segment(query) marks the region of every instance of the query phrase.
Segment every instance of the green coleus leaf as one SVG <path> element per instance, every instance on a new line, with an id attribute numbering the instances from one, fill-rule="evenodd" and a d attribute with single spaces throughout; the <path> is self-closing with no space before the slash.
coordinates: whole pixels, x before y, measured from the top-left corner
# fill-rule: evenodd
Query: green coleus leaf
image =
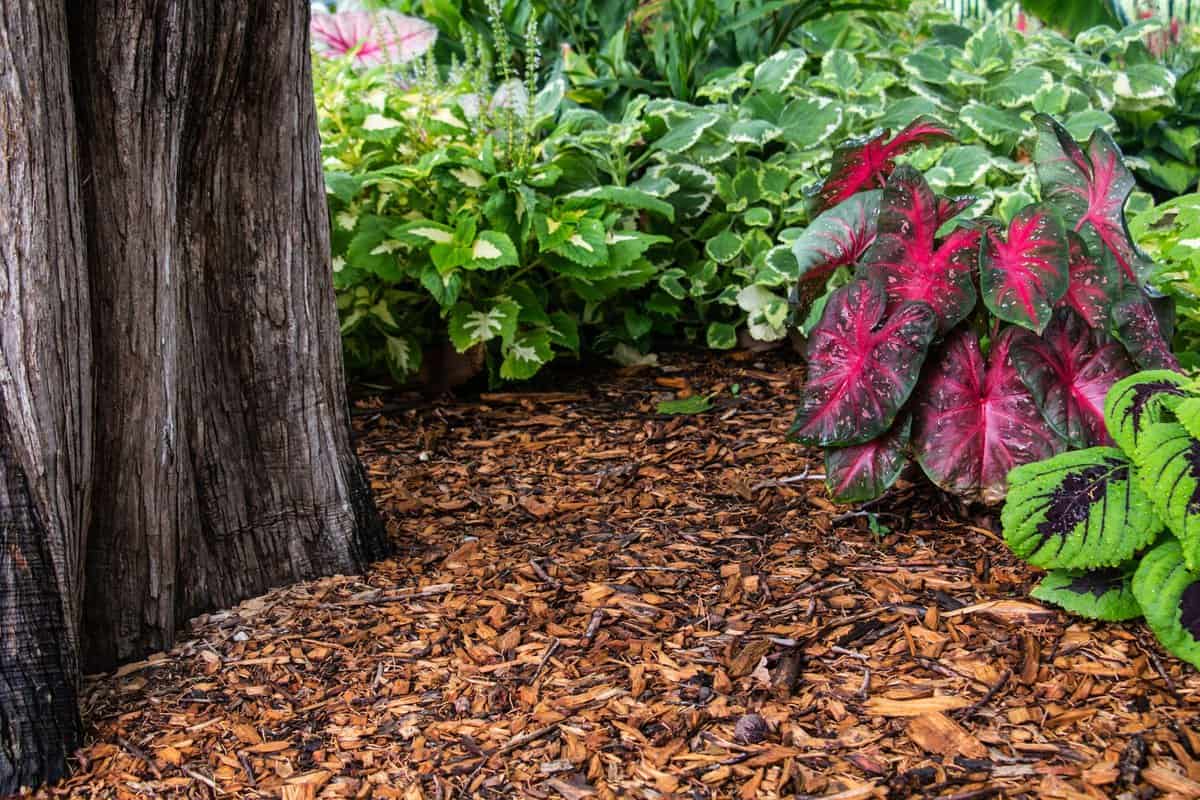
<path id="1" fill-rule="evenodd" d="M 553 344 L 577 354 L 580 349 L 580 338 L 577 321 L 574 316 L 565 312 L 560 311 L 551 313 L 551 323 L 546 329 L 550 335 Z"/>
<path id="2" fill-rule="evenodd" d="M 727 228 L 707 241 L 705 245 L 705 251 L 708 257 L 719 263 L 727 263 L 733 260 L 742 251 L 743 239 L 731 230 Z"/>
<path id="3" fill-rule="evenodd" d="M 1018 556 L 1043 569 L 1090 569 L 1120 565 L 1155 540 L 1163 525 L 1150 500 L 1131 474 L 1133 465 L 1119 449 L 1098 447 L 1064 453 L 1046 460 L 1018 467 L 1009 473 L 1007 502 L 1001 515 L 1004 539 Z"/>
<path id="4" fill-rule="evenodd" d="M 1121 108 L 1132 110 L 1142 110 L 1172 104 L 1174 100 L 1175 76 L 1167 67 L 1158 63 L 1141 63 L 1126 66 L 1124 70 L 1116 73 L 1113 89 L 1117 104 Z"/>
<path id="5" fill-rule="evenodd" d="M 1200 571 L 1186 567 L 1179 541 L 1168 539 L 1145 555 L 1136 570 L 1133 581 L 1133 592 L 1145 616 L 1147 623 L 1165 649 L 1181 659 L 1200 669 Z"/>
<path id="6" fill-rule="evenodd" d="M 462 272 L 455 271 L 444 275 L 438 271 L 435 265 L 430 263 L 421 271 L 420 278 L 421 285 L 425 288 L 441 307 L 446 308 L 455 305 L 462 288 Z"/>
<path id="7" fill-rule="evenodd" d="M 999 147 L 1011 148 L 1017 141 L 1034 135 L 1034 129 L 1017 113 L 972 101 L 962 108 L 959 117 L 962 123 L 986 143 Z"/>
<path id="8" fill-rule="evenodd" d="M 516 330 L 520 309 L 514 302 L 503 300 L 488 308 L 478 309 L 467 303 L 459 303 L 451 309 L 448 322 L 448 331 L 452 342 L 459 353 L 465 352 L 475 345 L 487 342 L 497 338 L 511 340 Z"/>
<path id="9" fill-rule="evenodd" d="M 500 376 L 507 380 L 526 380 L 538 372 L 542 366 L 553 358 L 553 352 L 550 332 L 543 330 L 523 332 L 514 336 L 511 344 L 506 344 L 502 351 L 504 357 L 500 367 Z"/>
<path id="10" fill-rule="evenodd" d="M 359 218 L 356 230 L 347 247 L 345 260 L 350 267 L 367 271 L 387 281 L 400 281 L 404 276 L 396 253 L 401 249 L 401 242 L 392 236 L 390 221 L 385 218 L 365 215 Z"/>
<path id="11" fill-rule="evenodd" d="M 681 122 L 674 125 L 651 146 L 653 150 L 676 154 L 681 153 L 691 148 L 699 142 L 704 132 L 718 123 L 721 119 L 718 115 L 708 112 L 697 111 Z"/>
<path id="12" fill-rule="evenodd" d="M 664 196 L 675 208 L 678 214 L 685 218 L 692 218 L 703 214 L 711 203 L 715 193 L 716 179 L 713 173 L 697 165 L 685 163 L 674 163 L 654 166 L 647 171 L 647 176 L 638 182 L 638 187 L 648 179 L 653 181 L 664 179 L 675 187 L 669 194 Z"/>
<path id="13" fill-rule="evenodd" d="M 567 195 L 564 202 L 564 208 L 575 208 L 592 206 L 597 200 L 621 207 L 648 211 L 663 217 L 670 221 L 674 221 L 675 215 L 674 207 L 656 195 L 638 188 L 614 186 L 599 186 L 573 192 Z"/>
<path id="14" fill-rule="evenodd" d="M 609 260 L 606 240 L 607 236 L 603 223 L 599 220 L 590 217 L 581 219 L 574 228 L 573 232 L 562 241 L 546 249 L 566 258 L 579 265 L 591 267 L 606 265 Z"/>
<path id="15" fill-rule="evenodd" d="M 780 128 L 764 120 L 740 120 L 732 124 L 727 135 L 727 140 L 735 144 L 746 144 L 761 148 L 771 141 L 780 137 L 784 133 Z"/>
<path id="16" fill-rule="evenodd" d="M 806 51 L 796 48 L 778 51 L 756 67 L 753 78 L 753 82 L 755 89 L 768 92 L 780 92 L 792 85 L 803 68 L 807 60 Z"/>
<path id="17" fill-rule="evenodd" d="M 463 266 L 467 269 L 493 270 L 509 266 L 515 266 L 519 264 L 518 254 L 512 241 L 507 234 L 497 231 L 482 231 L 478 235 L 471 247 L 471 261 Z"/>
<path id="18" fill-rule="evenodd" d="M 1039 67 L 1028 66 L 1007 75 L 997 82 L 989 85 L 985 92 L 985 97 L 990 102 L 1006 108 L 1018 108 L 1031 104 L 1041 91 L 1052 88 L 1055 84 L 1054 76 L 1048 71 Z"/>
<path id="19" fill-rule="evenodd" d="M 754 207 L 748 209 L 743 213 L 742 218 L 743 222 L 748 226 L 755 227 L 769 227 L 773 222 L 773 215 L 769 209 L 762 207 Z"/>
<path id="20" fill-rule="evenodd" d="M 734 348 L 737 343 L 737 336 L 736 329 L 733 325 L 722 322 L 711 322 L 708 326 L 706 332 L 706 343 L 710 349 L 726 350 Z"/>
<path id="21" fill-rule="evenodd" d="M 845 116 L 843 105 L 826 97 L 797 98 L 789 102 L 782 112 L 779 123 L 785 141 L 795 146 L 805 148 L 823 144 L 842 127 Z"/>
<path id="22" fill-rule="evenodd" d="M 399 381 L 403 381 L 420 369 L 422 357 L 421 348 L 418 342 L 411 337 L 387 335 L 386 339 L 385 352 L 387 364 L 390 372 Z"/>
<path id="23" fill-rule="evenodd" d="M 1172 370 L 1150 370 L 1139 372 L 1122 379 L 1113 385 L 1106 396 L 1104 413 L 1106 427 L 1114 442 L 1127 453 L 1137 453 L 1142 432 L 1152 425 L 1164 421 L 1164 412 L 1168 410 L 1170 400 L 1187 397 L 1190 380 L 1185 376 Z"/>
<path id="24" fill-rule="evenodd" d="M 623 320 L 625 329 L 628 334 L 635 341 L 649 334 L 653 327 L 653 319 L 634 308 L 626 308 L 623 314 Z"/>
<path id="25" fill-rule="evenodd" d="M 1031 593 L 1032 597 L 1058 606 L 1086 618 L 1113 622 L 1135 619 L 1142 616 L 1142 610 L 1133 592 L 1132 582 L 1133 572 L 1127 566 L 1086 571 L 1051 570 Z"/>
<path id="26" fill-rule="evenodd" d="M 1189 385 L 1191 396 L 1167 398 L 1166 402 L 1175 415 L 1179 423 L 1196 439 L 1200 439 L 1200 397 L 1195 396 L 1195 392 L 1199 387 L 1194 383 Z M 1173 375 L 1177 373 L 1167 373 Z"/>
<path id="27" fill-rule="evenodd" d="M 1173 422 L 1161 422 L 1146 426 L 1140 438 L 1137 451 L 1138 474 L 1144 491 L 1152 498 L 1155 510 L 1180 542 L 1184 559 L 1189 569 L 1200 570 L 1200 441 L 1190 435 L 1183 425 Z"/>
<path id="28" fill-rule="evenodd" d="M 648 234 L 630 230 L 615 230 L 606 234 L 605 242 L 608 248 L 609 262 L 612 269 L 619 270 L 624 270 L 632 266 L 648 249 L 656 244 L 671 242 L 671 237 Z"/>

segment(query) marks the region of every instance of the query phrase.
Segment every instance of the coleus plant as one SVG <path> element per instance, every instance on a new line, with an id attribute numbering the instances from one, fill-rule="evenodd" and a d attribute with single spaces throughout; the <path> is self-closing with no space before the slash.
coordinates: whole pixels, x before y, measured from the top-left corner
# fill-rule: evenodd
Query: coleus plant
<path id="1" fill-rule="evenodd" d="M 934 484 L 966 499 L 995 504 L 1005 497 L 1009 470 L 1073 449 L 1112 444 L 1104 423 L 1104 398 L 1114 383 L 1140 368 L 1178 369 L 1168 343 L 1171 335 L 1141 280 L 1146 259 L 1133 244 L 1124 221 L 1124 206 L 1134 184 L 1114 142 L 1098 129 L 1084 149 L 1052 118 L 1039 114 L 1037 153 L 1042 199 L 1017 210 L 1008 221 L 959 218 L 971 198 L 938 197 L 921 173 L 908 164 L 883 166 L 888 146 L 879 138 L 841 148 L 831 179 L 857 190 L 821 215 L 791 244 L 804 280 L 822 280 L 832 269 L 854 265 L 854 279 L 831 294 L 807 342 L 808 373 L 791 433 L 798 441 L 825 447 L 828 485 L 836 500 L 861 501 L 879 496 L 894 483 L 911 455 Z M 906 129 L 928 137 L 949 135 L 920 119 Z M 887 176 L 882 189 L 875 189 L 882 168 Z"/>
<path id="2" fill-rule="evenodd" d="M 1122 379 L 1111 388 L 1104 403 L 1104 421 L 1114 446 L 1090 447 L 1018 467 L 1009 474 L 1010 491 L 1002 516 L 1004 539 L 1018 556 L 1049 572 L 1032 595 L 1092 619 L 1115 621 L 1143 616 L 1168 651 L 1200 668 L 1200 383 L 1173 370 L 1146 370 Z"/>

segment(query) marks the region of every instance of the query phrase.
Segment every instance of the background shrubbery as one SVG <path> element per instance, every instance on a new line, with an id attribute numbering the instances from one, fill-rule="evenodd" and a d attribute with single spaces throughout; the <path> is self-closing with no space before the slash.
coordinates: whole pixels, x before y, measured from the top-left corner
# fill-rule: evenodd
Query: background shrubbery
<path id="1" fill-rule="evenodd" d="M 439 34 L 428 51 L 389 66 L 365 68 L 355 56 L 317 59 L 316 83 L 333 217 L 336 277 L 349 367 L 357 379 L 406 382 L 419 373 L 422 355 L 452 350 L 486 366 L 493 380 L 527 379 L 555 357 L 593 351 L 629 363 L 658 348 L 697 345 L 719 349 L 784 339 L 789 330 L 811 328 L 827 293 L 849 279 L 844 269 L 802 294 L 795 291 L 800 270 L 790 246 L 819 211 L 812 198 L 840 141 L 903 127 L 921 115 L 952 130 L 958 141 L 932 143 L 898 157 L 921 171 L 939 194 L 980 198 L 967 213 L 1008 218 L 1039 197 L 1031 159 L 1037 112 L 1052 114 L 1079 140 L 1100 127 L 1118 139 L 1140 184 L 1128 210 L 1147 221 L 1134 230 L 1161 263 L 1155 282 L 1181 300 L 1180 343 L 1194 335 L 1195 262 L 1178 255 L 1163 215 L 1185 215 L 1186 203 L 1151 212 L 1155 204 L 1194 187 L 1200 171 L 1200 99 L 1196 47 L 1156 45 L 1165 25 L 1150 19 L 1119 31 L 1100 26 L 1069 37 L 1036 25 L 1022 33 L 1004 17 L 960 26 L 957 15 L 934 4 L 897 2 L 796 3 L 665 0 L 651 4 L 524 1 L 504 3 L 429 1 L 392 7 L 428 20 Z"/>

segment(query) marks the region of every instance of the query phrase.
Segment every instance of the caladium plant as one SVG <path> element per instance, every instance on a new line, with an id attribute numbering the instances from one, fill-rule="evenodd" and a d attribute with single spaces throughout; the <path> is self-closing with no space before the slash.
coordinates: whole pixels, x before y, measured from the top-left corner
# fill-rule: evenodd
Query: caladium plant
<path id="1" fill-rule="evenodd" d="M 1166 649 L 1200 668 L 1200 439 L 1188 425 L 1200 403 L 1200 383 L 1168 369 L 1138 372 L 1114 384 L 1106 399 L 1104 421 L 1117 447 L 1097 447 L 1065 453 L 1013 470 L 1009 477 L 1010 491 L 1002 516 L 1004 538 L 1017 555 L 1049 571 L 1032 595 L 1093 619 L 1117 621 L 1143 616 Z"/>
<path id="2" fill-rule="evenodd" d="M 910 453 L 933 484 L 967 499 L 996 504 L 1005 498 L 1010 471 L 1072 449 L 1112 445 L 1104 415 L 1105 398 L 1112 386 L 1144 365 L 1169 370 L 1179 367 L 1167 344 L 1169 332 L 1140 279 L 1144 257 L 1127 237 L 1123 207 L 1133 183 L 1113 142 L 1101 131 L 1094 134 L 1085 152 L 1055 120 L 1039 117 L 1038 174 L 1042 176 L 1041 199 L 1013 209 L 1006 221 L 959 217 L 971 198 L 939 197 L 921 171 L 891 158 L 909 142 L 944 135 L 918 120 L 891 143 L 884 137 L 840 149 L 820 200 L 843 198 L 793 241 L 793 254 L 803 273 L 823 276 L 856 260 L 854 281 L 831 294 L 807 341 L 808 375 L 792 431 L 797 440 L 826 447 L 827 482 L 836 500 L 859 501 L 879 496 L 897 480 Z M 1117 566 L 1132 553 L 1112 546 L 1105 566 Z M 1074 561 L 1063 556 L 1058 565 L 1067 570 L 1086 567 L 1087 556 Z M 1061 547 L 1036 532 L 1037 553 Z M 1091 530 L 1082 516 L 1070 528 L 1083 537 Z M 1063 533 L 1062 543 L 1088 548 Z M 1054 589 L 1085 584 L 1071 578 Z M 1128 458 L 1110 469 L 1129 471 Z M 1154 531 L 1133 544 L 1143 548 Z"/>
<path id="3" fill-rule="evenodd" d="M 846 143 L 834 152 L 830 173 L 823 183 L 819 192 L 819 203 L 822 208 L 832 208 L 862 190 L 882 187 L 894 168 L 896 157 L 920 144 L 936 141 L 948 141 L 954 138 L 953 132 L 941 124 L 926 118 L 917 118 L 890 140 L 888 131 L 867 138 Z"/>

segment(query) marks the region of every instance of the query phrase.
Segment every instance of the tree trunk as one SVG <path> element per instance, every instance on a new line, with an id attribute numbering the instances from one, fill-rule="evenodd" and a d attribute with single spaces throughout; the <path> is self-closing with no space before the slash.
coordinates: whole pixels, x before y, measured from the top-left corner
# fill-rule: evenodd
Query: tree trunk
<path id="1" fill-rule="evenodd" d="M 92 401 L 86 266 L 75 144 L 76 137 L 70 96 L 64 8 L 38 0 L 17 0 L 0 4 L 0 416 L 0 795 L 60 776 L 80 737 L 76 705 L 78 665 L 78 615 L 92 445 L 89 409 Z"/>
<path id="2" fill-rule="evenodd" d="M 88 551 L 84 622 L 86 666 L 95 669 L 171 645 L 178 623 L 201 611 L 228 605 L 276 586 L 320 574 L 354 571 L 383 548 L 382 533 L 364 475 L 351 446 L 330 265 L 329 235 L 310 73 L 307 1 L 251 0 L 234 6 L 202 0 L 85 0 L 71 17 L 71 40 L 84 169 L 87 234 L 97 363 L 96 478 Z"/>
<path id="3" fill-rule="evenodd" d="M 80 663 L 96 670 L 173 644 L 179 624 L 200 611 L 230 605 L 275 586 L 322 574 L 357 571 L 384 549 L 383 530 L 351 443 L 329 260 L 329 234 L 309 68 L 307 0 L 247 0 L 234 4 L 197 0 L 3 0 L 0 4 L 0 520 L 0 795 L 59 776 L 80 735 L 75 699 Z"/>

